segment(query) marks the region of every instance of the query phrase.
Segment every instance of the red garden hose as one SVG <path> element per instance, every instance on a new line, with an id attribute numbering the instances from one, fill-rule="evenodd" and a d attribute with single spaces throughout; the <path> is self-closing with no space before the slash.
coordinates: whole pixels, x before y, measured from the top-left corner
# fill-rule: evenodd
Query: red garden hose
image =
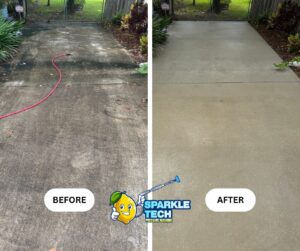
<path id="1" fill-rule="evenodd" d="M 61 71 L 55 61 L 56 61 L 56 59 L 60 58 L 71 55 L 69 54 L 63 53 L 65 54 L 60 54 L 53 57 L 52 60 L 52 64 L 55 69 L 55 70 L 58 75 L 58 79 L 50 91 L 45 97 L 33 104 L 29 106 L 23 108 L 6 114 L 0 115 L 0 119 L 3 119 L 26 111 L 32 109 L 47 100 L 55 91 L 58 86 L 61 82 L 62 78 L 62 74 Z"/>

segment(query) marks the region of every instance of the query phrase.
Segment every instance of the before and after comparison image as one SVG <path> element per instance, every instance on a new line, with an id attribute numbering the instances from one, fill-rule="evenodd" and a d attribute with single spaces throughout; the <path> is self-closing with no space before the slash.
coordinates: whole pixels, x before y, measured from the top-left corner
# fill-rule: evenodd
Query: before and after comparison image
<path id="1" fill-rule="evenodd" d="M 300 0 L 0 0 L 0 251 L 221 251 L 300 251 Z"/>

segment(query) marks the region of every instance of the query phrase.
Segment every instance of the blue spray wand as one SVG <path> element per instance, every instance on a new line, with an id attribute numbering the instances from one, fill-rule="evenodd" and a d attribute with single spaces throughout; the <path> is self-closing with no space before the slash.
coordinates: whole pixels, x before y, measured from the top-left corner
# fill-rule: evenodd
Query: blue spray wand
<path id="1" fill-rule="evenodd" d="M 141 196 L 145 196 L 150 193 L 161 189 L 171 184 L 176 183 L 180 183 L 180 179 L 179 176 L 175 176 L 175 178 L 166 182 L 162 184 L 157 185 L 153 187 L 152 188 L 145 191 L 138 195 Z"/>

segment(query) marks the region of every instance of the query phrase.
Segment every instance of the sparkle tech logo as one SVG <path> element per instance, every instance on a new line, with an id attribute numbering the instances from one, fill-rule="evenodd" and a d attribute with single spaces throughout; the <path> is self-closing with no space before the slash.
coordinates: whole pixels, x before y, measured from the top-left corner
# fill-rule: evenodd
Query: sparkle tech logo
<path id="1" fill-rule="evenodd" d="M 146 222 L 152 223 L 156 223 L 161 222 L 168 223 L 173 222 L 173 210 L 190 210 L 191 208 L 191 201 L 189 200 L 146 200 L 144 204 L 144 211 Z"/>
<path id="2" fill-rule="evenodd" d="M 136 202 L 129 196 L 124 192 L 115 191 L 115 192 L 111 194 L 110 200 L 110 204 L 112 207 L 111 218 L 113 221 L 117 221 L 121 222 L 125 224 L 129 224 L 132 220 L 144 214 L 146 222 L 153 223 L 159 222 L 163 223 L 164 222 L 168 223 L 173 221 L 173 210 L 191 210 L 191 200 L 147 200 L 148 194 L 161 189 L 171 184 L 176 183 L 180 183 L 180 179 L 178 175 L 175 178 L 166 182 L 162 184 L 157 185 L 143 192 L 138 195 L 138 201 Z"/>

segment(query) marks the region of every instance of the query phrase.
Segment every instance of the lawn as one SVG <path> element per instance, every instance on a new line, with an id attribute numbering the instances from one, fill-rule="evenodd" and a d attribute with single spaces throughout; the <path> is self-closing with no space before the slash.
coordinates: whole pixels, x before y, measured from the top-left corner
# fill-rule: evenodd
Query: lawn
<path id="1" fill-rule="evenodd" d="M 177 15 L 181 15 L 195 17 L 207 16 L 207 12 L 210 8 L 210 5 L 212 1 L 208 0 L 196 0 L 196 5 L 192 6 L 193 0 L 175 0 L 177 8 L 175 6 L 175 12 Z M 249 5 L 250 0 L 231 0 L 230 4 L 229 5 L 229 9 L 224 11 L 217 16 L 214 16 L 218 19 L 224 19 L 243 20 L 247 19 L 247 17 Z"/>
<path id="2" fill-rule="evenodd" d="M 50 0 L 50 6 L 47 6 L 47 1 L 49 0 L 39 0 L 37 6 L 31 10 L 31 15 L 32 13 L 35 17 L 38 16 L 44 19 L 49 19 L 64 18 L 64 0 Z M 82 10 L 77 11 L 73 14 L 69 14 L 66 18 L 72 20 L 87 21 L 99 21 L 102 13 L 102 6 L 103 0 L 87 0 L 83 1 L 85 2 Z"/>
<path id="3" fill-rule="evenodd" d="M 83 8 L 82 11 L 79 11 L 74 14 L 69 16 L 72 19 L 81 20 L 85 20 L 90 21 L 88 20 L 95 21 L 100 21 L 100 19 L 102 12 L 102 8 L 103 0 L 85 0 L 85 3 Z"/>

